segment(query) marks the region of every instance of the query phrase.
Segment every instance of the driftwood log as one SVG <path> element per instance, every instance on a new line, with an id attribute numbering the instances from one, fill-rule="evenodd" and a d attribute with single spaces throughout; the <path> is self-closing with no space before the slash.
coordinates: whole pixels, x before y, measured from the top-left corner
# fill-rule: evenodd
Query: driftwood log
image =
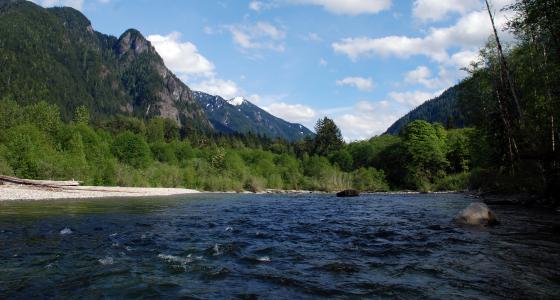
<path id="1" fill-rule="evenodd" d="M 63 181 L 41 180 L 37 180 L 23 179 L 15 177 L 0 175 L 0 182 L 14 184 L 26 185 L 42 187 L 53 188 L 70 187 L 75 186 L 79 186 L 81 183 L 77 181 Z"/>

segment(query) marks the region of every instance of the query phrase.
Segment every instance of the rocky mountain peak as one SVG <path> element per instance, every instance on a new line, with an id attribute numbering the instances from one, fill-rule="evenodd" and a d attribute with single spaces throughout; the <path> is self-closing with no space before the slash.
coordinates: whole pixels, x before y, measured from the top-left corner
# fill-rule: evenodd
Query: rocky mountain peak
<path id="1" fill-rule="evenodd" d="M 117 51 L 121 56 L 129 54 L 133 54 L 134 56 L 138 56 L 143 53 L 147 52 L 152 53 L 156 53 L 155 48 L 151 44 L 138 30 L 134 29 L 129 29 L 123 33 L 119 39 L 118 47 Z"/>

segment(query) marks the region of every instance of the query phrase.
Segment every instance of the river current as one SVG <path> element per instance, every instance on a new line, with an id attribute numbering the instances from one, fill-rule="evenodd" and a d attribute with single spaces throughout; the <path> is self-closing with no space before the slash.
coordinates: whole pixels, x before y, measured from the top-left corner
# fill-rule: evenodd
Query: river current
<path id="1" fill-rule="evenodd" d="M 560 222 L 558 212 L 509 206 L 492 207 L 501 222 L 499 226 L 488 228 L 461 227 L 452 223 L 453 217 L 474 200 L 458 194 L 438 195 L 370 195 L 345 199 L 322 195 L 228 195 L 212 194 L 162 198 L 19 202 L 0 202 L 0 299 L 15 299 L 183 298 L 192 299 L 305 299 L 326 298 L 349 299 L 373 298 L 424 299 L 560 299 Z"/>

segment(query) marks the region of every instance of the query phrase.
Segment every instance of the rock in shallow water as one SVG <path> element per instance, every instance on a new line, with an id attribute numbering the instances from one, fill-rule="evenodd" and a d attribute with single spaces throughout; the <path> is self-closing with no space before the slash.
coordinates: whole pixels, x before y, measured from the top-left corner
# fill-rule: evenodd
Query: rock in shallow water
<path id="1" fill-rule="evenodd" d="M 355 190 L 345 190 L 336 194 L 338 198 L 339 197 L 358 197 L 360 195 L 359 191 Z"/>
<path id="2" fill-rule="evenodd" d="M 475 225 L 490 226 L 499 224 L 496 215 L 490 210 L 486 204 L 482 203 L 471 203 L 468 207 L 463 210 L 455 217 L 454 221 L 457 223 L 467 225 Z"/>

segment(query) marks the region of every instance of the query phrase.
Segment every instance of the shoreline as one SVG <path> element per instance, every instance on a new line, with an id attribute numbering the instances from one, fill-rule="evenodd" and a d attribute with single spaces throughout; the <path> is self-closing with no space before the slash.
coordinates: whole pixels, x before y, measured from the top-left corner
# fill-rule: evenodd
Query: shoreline
<path id="1" fill-rule="evenodd" d="M 0 185 L 0 202 L 5 201 L 32 201 L 51 200 L 74 199 L 118 198 L 151 197 L 171 196 L 193 194 L 197 194 L 201 192 L 192 189 L 172 188 L 147 188 L 125 187 L 86 186 L 53 188 L 37 187 L 25 185 Z"/>
<path id="2" fill-rule="evenodd" d="M 10 184 L 0 185 L 0 202 L 7 201 L 39 201 L 44 200 L 83 199 L 124 198 L 149 197 L 159 197 L 198 194 L 245 194 L 268 195 L 303 195 L 307 194 L 314 195 L 321 195 L 334 194 L 329 192 L 319 191 L 297 190 L 281 190 L 269 189 L 255 193 L 249 191 L 237 192 L 233 191 L 227 192 L 221 192 L 199 191 L 191 189 L 177 188 L 156 188 L 134 187 L 83 186 L 59 187 L 42 187 L 26 185 Z M 390 192 L 368 192 L 360 193 L 363 195 L 406 195 L 421 194 L 423 193 L 411 191 L 394 191 Z M 453 193 L 458 193 L 458 191 L 449 191 L 445 192 L 434 192 L 434 194 Z"/>

